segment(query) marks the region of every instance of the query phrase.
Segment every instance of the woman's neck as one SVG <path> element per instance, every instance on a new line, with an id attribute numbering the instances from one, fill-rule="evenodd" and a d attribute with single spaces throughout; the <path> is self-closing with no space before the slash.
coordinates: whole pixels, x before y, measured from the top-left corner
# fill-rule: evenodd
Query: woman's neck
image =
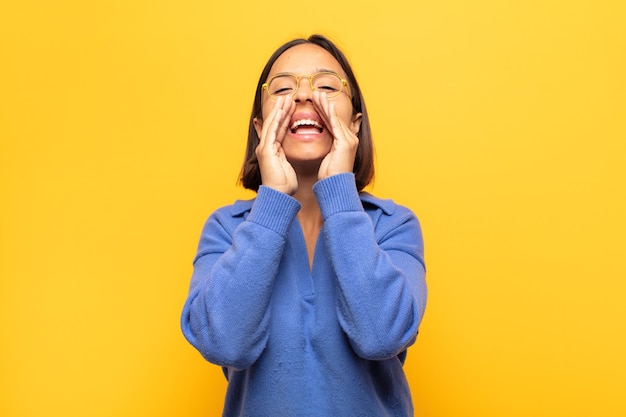
<path id="1" fill-rule="evenodd" d="M 323 224 L 323 218 L 316 198 L 312 188 L 317 180 L 317 176 L 313 177 L 298 177 L 298 189 L 293 197 L 300 202 L 301 206 L 300 210 L 297 215 L 298 220 L 305 240 L 310 268 L 312 268 L 316 244 L 321 229 Z"/>
<path id="2" fill-rule="evenodd" d="M 299 176 L 298 179 L 298 188 L 296 192 L 293 196 L 301 204 L 301 208 L 298 217 L 301 223 L 319 223 L 321 226 L 321 220 L 322 218 L 320 209 L 316 198 L 312 188 L 317 181 L 317 176 L 313 177 L 312 176 L 304 177 Z"/>

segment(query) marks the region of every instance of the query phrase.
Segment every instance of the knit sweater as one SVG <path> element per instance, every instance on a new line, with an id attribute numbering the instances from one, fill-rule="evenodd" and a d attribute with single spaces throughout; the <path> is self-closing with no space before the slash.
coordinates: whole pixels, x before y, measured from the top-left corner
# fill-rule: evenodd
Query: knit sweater
<path id="1" fill-rule="evenodd" d="M 422 234 L 417 218 L 408 208 L 357 191 L 353 174 L 339 174 L 317 182 L 313 187 L 324 221 L 316 246 L 312 268 L 309 263 L 303 232 L 296 217 L 301 205 L 292 197 L 261 185 L 255 199 L 236 202 L 213 213 L 206 222 L 199 243 L 188 297 L 184 306 L 181 321 L 184 335 L 206 360 L 223 367 L 228 383 L 223 416 L 278 417 L 341 417 L 413 416 L 413 406 L 403 367 L 407 348 L 415 341 L 426 303 L 426 290 Z"/>

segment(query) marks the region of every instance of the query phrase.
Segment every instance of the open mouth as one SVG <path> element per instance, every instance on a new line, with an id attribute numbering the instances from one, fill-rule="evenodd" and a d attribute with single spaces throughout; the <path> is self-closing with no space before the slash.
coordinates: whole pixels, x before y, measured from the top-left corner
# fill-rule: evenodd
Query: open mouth
<path id="1" fill-rule="evenodd" d="M 296 134 L 318 134 L 323 132 L 324 128 L 320 123 L 312 119 L 300 119 L 302 120 L 297 120 L 291 125 L 290 129 L 291 133 Z"/>

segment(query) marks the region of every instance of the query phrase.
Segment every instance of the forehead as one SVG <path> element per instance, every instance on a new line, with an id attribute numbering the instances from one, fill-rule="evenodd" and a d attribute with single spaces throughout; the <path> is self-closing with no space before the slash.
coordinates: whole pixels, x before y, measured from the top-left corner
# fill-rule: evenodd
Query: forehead
<path id="1" fill-rule="evenodd" d="M 346 76 L 339 62 L 326 50 L 314 44 L 301 44 L 288 49 L 275 61 L 269 74 L 270 78 L 273 74 L 285 72 L 297 74 L 311 74 L 323 70 L 329 70 L 337 73 L 344 77 Z"/>

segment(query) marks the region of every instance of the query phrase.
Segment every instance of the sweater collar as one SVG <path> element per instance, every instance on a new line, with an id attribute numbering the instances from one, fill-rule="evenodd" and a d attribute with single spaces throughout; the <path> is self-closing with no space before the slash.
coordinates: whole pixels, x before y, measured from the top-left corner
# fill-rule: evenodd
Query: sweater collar
<path id="1" fill-rule="evenodd" d="M 395 210 L 395 203 L 389 199 L 380 199 L 367 192 L 361 192 L 359 195 L 365 209 L 369 205 L 382 210 L 387 215 L 393 214 Z M 237 200 L 231 207 L 231 215 L 234 217 L 240 216 L 251 210 L 254 199 L 248 200 Z"/>
<path id="2" fill-rule="evenodd" d="M 381 209 L 386 215 L 392 215 L 395 210 L 395 203 L 390 199 L 383 199 L 376 197 L 371 194 L 367 192 L 362 192 L 359 194 L 362 202 L 372 205 L 377 208 Z"/>

